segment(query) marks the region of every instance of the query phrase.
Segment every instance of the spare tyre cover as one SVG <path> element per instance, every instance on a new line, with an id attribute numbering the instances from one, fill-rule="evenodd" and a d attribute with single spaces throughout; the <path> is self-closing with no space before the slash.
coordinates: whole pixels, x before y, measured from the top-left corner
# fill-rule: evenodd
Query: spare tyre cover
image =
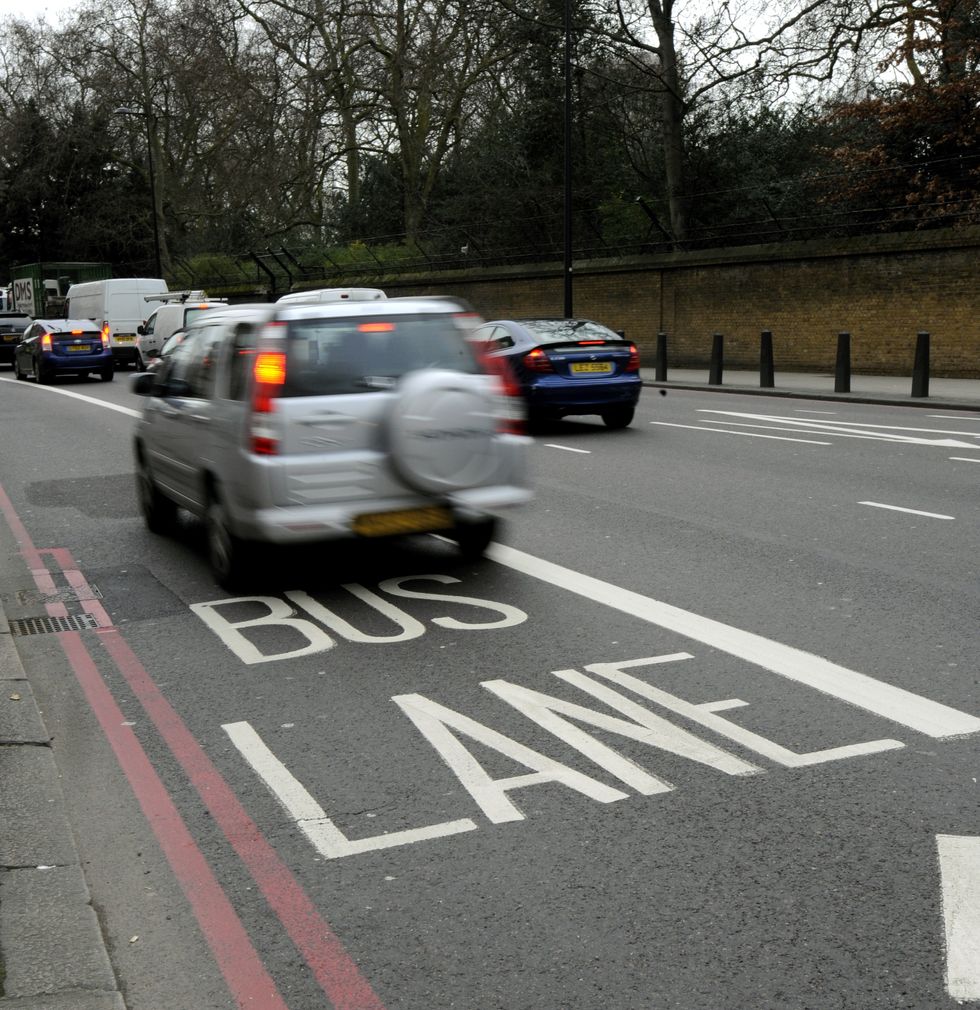
<path id="1" fill-rule="evenodd" d="M 408 373 L 401 381 L 388 420 L 392 463 L 401 478 L 415 489 L 430 493 L 444 492 L 481 485 L 491 476 L 497 464 L 496 421 L 492 405 L 492 390 L 485 376 L 433 369 Z"/>

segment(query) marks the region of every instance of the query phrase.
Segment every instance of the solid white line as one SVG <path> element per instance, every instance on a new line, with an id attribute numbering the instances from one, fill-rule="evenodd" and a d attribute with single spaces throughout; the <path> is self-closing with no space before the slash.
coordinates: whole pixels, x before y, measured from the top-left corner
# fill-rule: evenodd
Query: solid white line
<path id="1" fill-rule="evenodd" d="M 651 421 L 650 424 L 680 428 L 686 428 L 699 431 L 720 434 L 742 435 L 743 436 L 778 440 L 828 446 L 833 443 L 806 439 L 788 438 L 741 431 L 732 431 L 725 429 L 706 428 L 699 426 L 678 424 L 666 422 Z"/>
<path id="2" fill-rule="evenodd" d="M 497 543 L 492 543 L 486 553 L 493 561 L 588 599 L 734 655 L 789 680 L 797 682 L 930 736 L 940 738 L 980 732 L 980 718 L 835 664 L 823 658 L 631 591 Z"/>
<path id="3" fill-rule="evenodd" d="M 942 905 L 946 944 L 946 988 L 952 998 L 961 1001 L 980 999 L 980 837 L 937 835 L 937 843 L 941 883 Z"/>
<path id="4" fill-rule="evenodd" d="M 569 447 L 557 444 L 548 443 L 544 443 L 544 447 L 548 447 L 576 453 L 591 454 L 592 450 L 585 450 L 577 448 Z"/>
<path id="5" fill-rule="evenodd" d="M 980 421 L 980 415 L 975 416 L 967 415 L 926 415 L 929 417 L 939 419 L 961 420 L 972 421 Z"/>
<path id="6" fill-rule="evenodd" d="M 868 501 L 860 501 L 858 504 L 926 517 L 947 520 L 955 520 L 955 516 L 933 513 L 909 508 Z"/>
<path id="7" fill-rule="evenodd" d="M 970 462 L 976 463 L 980 463 L 980 457 L 973 458 L 961 457 L 949 457 L 950 460 Z"/>
<path id="8" fill-rule="evenodd" d="M 794 411 L 800 413 L 808 413 L 822 415 L 835 415 L 839 412 L 835 411 L 830 411 L 812 410 L 801 408 L 794 408 Z"/>
<path id="9" fill-rule="evenodd" d="M 914 427 L 889 424 L 878 424 L 845 420 L 831 421 L 796 419 L 785 416 L 728 411 L 704 408 L 698 408 L 696 412 L 700 412 L 747 418 L 754 420 L 781 421 L 801 425 L 816 426 L 818 430 L 826 428 L 830 431 L 842 430 L 846 431 L 857 428 L 878 429 L 884 431 L 928 433 L 938 435 L 965 435 L 969 437 L 977 437 L 977 432 Z M 897 438 L 902 436 L 891 436 Z"/>
<path id="10" fill-rule="evenodd" d="M 53 393 L 73 398 L 123 413 L 136 418 L 142 416 L 140 411 L 129 408 L 65 389 L 32 383 L 30 387 L 44 392 Z M 11 382 L 16 382 L 16 379 L 2 378 L 0 381 Z"/>

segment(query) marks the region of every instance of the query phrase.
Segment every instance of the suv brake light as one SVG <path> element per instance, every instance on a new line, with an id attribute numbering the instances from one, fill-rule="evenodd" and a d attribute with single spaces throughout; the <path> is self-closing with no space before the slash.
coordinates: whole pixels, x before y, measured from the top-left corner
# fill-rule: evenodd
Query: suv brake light
<path id="1" fill-rule="evenodd" d="M 495 357 L 488 353 L 485 343 L 475 343 L 475 347 L 478 359 L 485 372 L 498 380 L 500 388 L 498 394 L 501 404 L 501 409 L 497 416 L 497 433 L 522 435 L 526 433 L 526 413 L 518 384 L 507 361 L 499 357 Z"/>
<path id="2" fill-rule="evenodd" d="M 277 455 L 279 450 L 278 433 L 272 418 L 275 408 L 275 399 L 284 383 L 286 376 L 286 356 L 284 352 L 274 351 L 260 351 L 255 357 L 253 369 L 254 380 L 249 431 L 249 445 L 252 452 L 258 455 Z"/>

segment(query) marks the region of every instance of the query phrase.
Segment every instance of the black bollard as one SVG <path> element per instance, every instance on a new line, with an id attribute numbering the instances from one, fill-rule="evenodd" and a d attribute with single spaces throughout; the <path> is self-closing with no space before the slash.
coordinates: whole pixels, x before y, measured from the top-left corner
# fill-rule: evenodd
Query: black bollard
<path id="1" fill-rule="evenodd" d="M 850 332 L 840 332 L 838 336 L 835 375 L 835 392 L 842 393 L 850 393 L 851 366 L 850 355 Z"/>
<path id="2" fill-rule="evenodd" d="M 761 332 L 760 347 L 760 388 L 774 388 L 774 368 L 772 335 L 771 331 L 765 330 Z"/>
<path id="3" fill-rule="evenodd" d="M 721 385 L 723 372 L 723 335 L 720 333 L 714 333 L 713 338 L 708 383 L 712 385 Z"/>
<path id="4" fill-rule="evenodd" d="M 655 375 L 656 381 L 667 381 L 667 370 L 668 366 L 667 357 L 667 333 L 662 331 L 657 333 L 657 337 L 655 367 L 656 370 Z"/>
<path id="5" fill-rule="evenodd" d="M 917 335 L 912 381 L 911 397 L 928 397 L 929 393 L 930 349 L 930 333 L 925 331 L 920 331 Z"/>

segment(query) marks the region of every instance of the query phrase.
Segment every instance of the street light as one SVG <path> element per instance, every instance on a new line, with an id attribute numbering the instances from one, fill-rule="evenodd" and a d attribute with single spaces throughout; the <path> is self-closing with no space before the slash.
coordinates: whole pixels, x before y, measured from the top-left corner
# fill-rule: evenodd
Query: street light
<path id="1" fill-rule="evenodd" d="M 572 113 L 571 109 L 572 87 L 571 79 L 572 67 L 571 0 L 564 0 L 563 28 L 564 34 L 564 57 L 563 61 L 564 83 L 563 135 L 564 143 L 563 175 L 564 185 L 563 199 L 564 219 L 564 246 L 563 267 L 564 289 L 564 318 L 573 318 L 572 275 Z"/>
<path id="2" fill-rule="evenodd" d="M 145 122 L 147 141 L 148 165 L 148 174 L 150 187 L 154 250 L 157 277 L 163 277 L 160 248 L 160 234 L 158 220 L 153 151 L 153 138 L 150 125 L 152 113 L 126 107 L 119 107 L 114 110 L 115 115 L 137 116 L 143 118 Z"/>

